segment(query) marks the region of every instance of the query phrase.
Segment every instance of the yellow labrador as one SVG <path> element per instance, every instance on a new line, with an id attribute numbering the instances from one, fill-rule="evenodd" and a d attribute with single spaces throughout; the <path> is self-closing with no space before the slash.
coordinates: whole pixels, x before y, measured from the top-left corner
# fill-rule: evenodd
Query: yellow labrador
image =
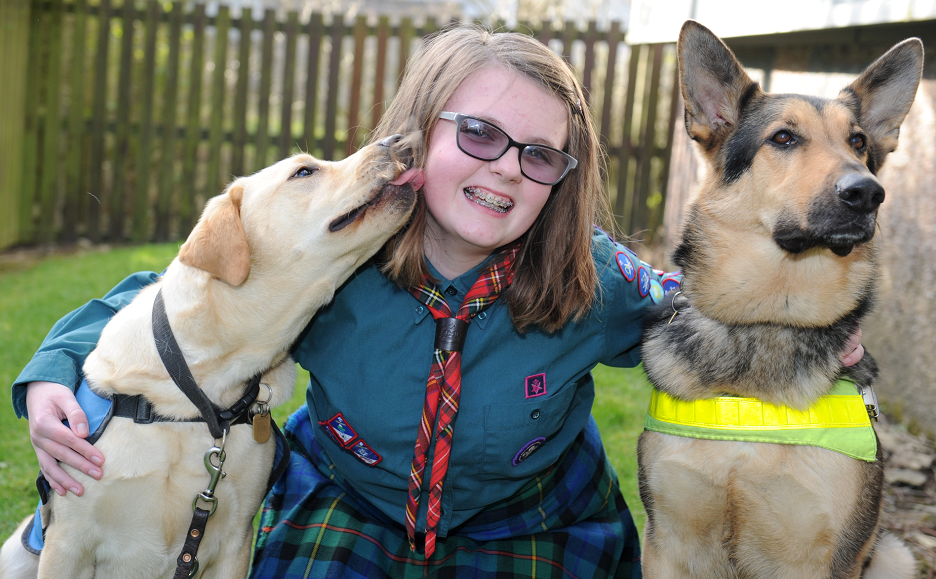
<path id="1" fill-rule="evenodd" d="M 108 323 L 97 346 L 83 366 L 87 382 L 98 395 L 145 395 L 160 416 L 182 419 L 198 418 L 199 410 L 171 380 L 155 346 L 152 317 L 157 291 L 161 294 L 171 330 L 199 388 L 215 404 L 226 410 L 244 395 L 246 381 L 263 372 L 259 400 L 272 407 L 291 398 L 296 370 L 287 350 L 317 309 L 331 300 L 336 289 L 409 220 L 422 179 L 419 169 L 405 170 L 413 152 L 398 135 L 372 145 L 341 162 L 324 162 L 307 155 L 297 155 L 232 183 L 224 193 L 210 200 L 202 217 L 161 279 L 146 288 Z M 26 550 L 20 541 L 23 527 L 6 542 L 0 555 L 0 578 L 172 578 L 193 517 L 193 500 L 208 487 L 218 457 L 205 452 L 222 442 L 212 437 L 205 422 L 158 422 L 140 425 L 127 418 L 113 418 L 95 444 L 107 458 L 103 480 L 96 481 L 66 466 L 67 471 L 87 489 L 83 497 L 52 495 L 41 557 Z M 198 577 L 245 578 L 249 566 L 253 518 L 263 498 L 274 459 L 275 441 L 257 442 L 250 427 L 234 425 L 224 441 L 225 476 L 208 496 L 218 501 L 197 549 Z M 211 505 L 202 498 L 198 504 L 206 511 Z M 261 411 L 255 403 L 249 415 Z"/>

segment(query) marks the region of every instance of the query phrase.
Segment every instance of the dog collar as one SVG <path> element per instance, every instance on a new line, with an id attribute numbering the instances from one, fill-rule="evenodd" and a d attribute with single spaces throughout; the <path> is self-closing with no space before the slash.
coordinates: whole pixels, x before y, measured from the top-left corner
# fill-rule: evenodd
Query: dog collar
<path id="1" fill-rule="evenodd" d="M 210 400 L 197 384 L 187 365 L 171 329 L 160 288 L 157 292 L 152 311 L 153 334 L 159 356 L 174 383 L 198 409 L 205 421 L 213 438 L 221 439 L 236 419 L 247 412 L 257 400 L 262 373 L 258 373 L 248 381 L 244 395 L 228 409 L 223 409 Z"/>
<path id="2" fill-rule="evenodd" d="M 821 396 L 810 408 L 801 411 L 784 405 L 776 405 L 753 398 L 727 396 L 691 401 L 680 400 L 654 388 L 645 422 L 645 430 L 702 439 L 818 446 L 869 462 L 875 462 L 877 454 L 877 439 L 871 424 L 868 407 L 860 389 L 851 380 L 839 379 L 828 395 Z"/>

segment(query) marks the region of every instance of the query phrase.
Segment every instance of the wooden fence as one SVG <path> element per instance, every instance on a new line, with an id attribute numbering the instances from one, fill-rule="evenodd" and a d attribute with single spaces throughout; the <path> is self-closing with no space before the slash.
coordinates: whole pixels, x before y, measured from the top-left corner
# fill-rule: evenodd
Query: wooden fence
<path id="1" fill-rule="evenodd" d="M 0 11 L 0 30 L 17 30 L 4 41 L 20 49 L 0 66 L 7 88 L 0 95 L 0 167 L 8 170 L 0 179 L 0 247 L 49 242 L 72 243 L 81 237 L 110 242 L 181 239 L 188 233 L 206 199 L 220 192 L 228 181 L 302 149 L 329 160 L 348 155 L 363 142 L 396 91 L 400 70 L 423 37 L 449 23 L 440 21 L 359 17 L 350 22 L 334 15 L 263 12 L 233 13 L 227 6 L 194 2 L 94 0 L 2 0 L 10 8 Z M 674 98 L 675 58 L 672 45 L 626 46 L 617 23 L 600 32 L 593 22 L 585 29 L 524 24 L 515 28 L 532 34 L 569 60 L 583 81 L 608 159 L 607 188 L 621 231 L 651 240 L 662 219 L 676 102 Z"/>

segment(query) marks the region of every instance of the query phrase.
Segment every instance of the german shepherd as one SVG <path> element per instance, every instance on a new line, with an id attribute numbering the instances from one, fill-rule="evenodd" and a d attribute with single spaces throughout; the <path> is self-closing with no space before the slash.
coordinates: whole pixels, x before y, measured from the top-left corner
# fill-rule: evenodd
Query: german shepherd
<path id="1" fill-rule="evenodd" d="M 692 401 L 726 395 L 757 398 L 764 402 L 804 410 L 829 392 L 845 371 L 839 359 L 847 341 L 871 306 L 877 274 L 876 215 L 886 193 L 875 175 L 897 143 L 900 126 L 913 101 L 922 73 L 923 47 L 916 38 L 897 43 L 832 100 L 796 94 L 767 94 L 749 77 L 728 47 L 704 26 L 689 20 L 680 31 L 678 53 L 686 128 L 708 167 L 707 177 L 692 200 L 673 259 L 685 275 L 680 292 L 671 292 L 646 321 L 643 349 L 644 366 L 655 388 L 677 399 Z M 877 529 L 882 500 L 883 466 L 879 444 L 873 463 L 817 446 L 703 439 L 648 431 L 641 435 L 638 449 L 640 493 L 648 514 L 642 568 L 647 578 L 909 578 L 915 575 L 914 559 L 904 544 Z M 877 370 L 868 354 L 847 373 L 858 384 L 870 387 Z"/>

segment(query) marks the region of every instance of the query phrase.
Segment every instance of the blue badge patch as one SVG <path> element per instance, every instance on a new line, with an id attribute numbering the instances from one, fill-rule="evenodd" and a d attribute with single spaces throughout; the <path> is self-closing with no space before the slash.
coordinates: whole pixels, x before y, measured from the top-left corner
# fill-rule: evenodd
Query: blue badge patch
<path id="1" fill-rule="evenodd" d="M 326 429 L 336 440 L 340 445 L 346 447 L 352 443 L 357 438 L 357 434 L 351 427 L 340 412 L 329 420 L 325 421 L 323 425 Z"/>
<path id="2" fill-rule="evenodd" d="M 518 452 L 512 460 L 512 463 L 515 467 L 525 460 L 543 445 L 546 440 L 544 437 L 537 437 L 524 445 Z"/>
<path id="3" fill-rule="evenodd" d="M 650 297 L 654 303 L 660 303 L 662 300 L 664 295 L 664 291 L 662 286 L 658 280 L 655 279 L 651 280 Z"/>
<path id="4" fill-rule="evenodd" d="M 639 292 L 641 297 L 647 297 L 651 290 L 651 277 L 647 269 L 642 266 L 638 268 L 637 274 L 639 286 Z"/>
<path id="5" fill-rule="evenodd" d="M 351 446 L 349 450 L 355 454 L 361 461 L 370 466 L 377 465 L 383 458 L 377 453 L 362 440 Z"/>
<path id="6" fill-rule="evenodd" d="M 636 272 L 634 266 L 631 260 L 624 251 L 620 251 L 616 253 L 616 261 L 625 279 L 629 282 L 635 280 Z"/>
<path id="7" fill-rule="evenodd" d="M 662 280 L 662 286 L 664 294 L 668 294 L 679 289 L 680 287 L 680 281 L 672 277 L 668 277 Z"/>

